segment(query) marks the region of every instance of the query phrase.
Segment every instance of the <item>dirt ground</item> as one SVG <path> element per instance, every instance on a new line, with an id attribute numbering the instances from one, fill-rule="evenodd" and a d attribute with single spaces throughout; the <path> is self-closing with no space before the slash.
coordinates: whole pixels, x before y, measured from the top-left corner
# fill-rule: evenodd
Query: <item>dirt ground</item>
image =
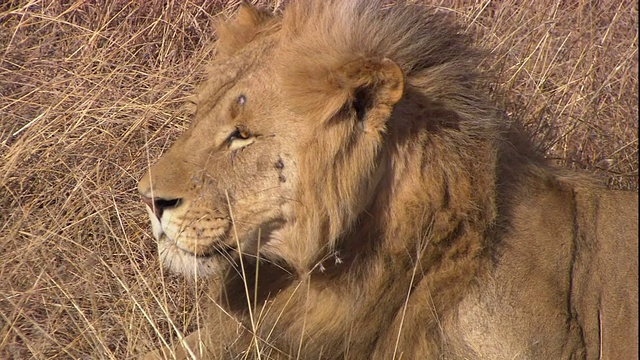
<path id="1" fill-rule="evenodd" d="M 212 51 L 211 43 L 216 37 L 211 25 L 218 15 L 231 14 L 240 1 L 203 1 L 7 0 L 0 2 L 0 359 L 129 359 L 198 328 L 201 317 L 197 300 L 202 287 L 162 271 L 159 264 L 147 217 L 136 191 L 136 182 L 148 167 L 188 125 L 189 119 L 180 110 L 186 96 L 192 92 Z M 525 124 L 551 162 L 593 173 L 613 188 L 638 189 L 638 14 L 636 1 L 552 0 L 521 0 L 489 1 L 437 0 L 430 3 L 453 16 L 475 34 L 478 44 L 489 54 L 481 66 L 493 76 L 487 88 L 506 113 Z M 285 1 L 263 0 L 258 5 L 279 10 Z"/>

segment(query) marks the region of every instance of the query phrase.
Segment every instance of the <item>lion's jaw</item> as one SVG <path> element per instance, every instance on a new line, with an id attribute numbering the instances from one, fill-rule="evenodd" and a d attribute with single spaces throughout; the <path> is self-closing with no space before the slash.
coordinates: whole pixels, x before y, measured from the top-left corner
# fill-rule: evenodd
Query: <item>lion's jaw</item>
<path id="1" fill-rule="evenodd" d="M 172 272 L 184 274 L 188 277 L 207 276 L 219 273 L 224 269 L 224 263 L 217 260 L 217 256 L 224 256 L 232 247 L 222 245 L 223 243 L 218 239 L 225 234 L 224 225 L 209 230 L 207 235 L 191 236 L 185 230 L 179 214 L 180 210 L 172 209 L 164 210 L 159 219 L 152 206 L 147 205 L 146 208 L 152 227 L 153 236 L 157 241 L 158 253 L 162 264 Z"/>
<path id="2" fill-rule="evenodd" d="M 270 243 L 277 232 L 286 225 L 284 221 L 275 219 L 257 227 L 250 235 L 241 241 L 233 230 L 229 220 L 222 218 L 216 219 L 206 227 L 190 227 L 185 219 L 190 210 L 181 208 L 164 210 L 159 219 L 152 207 L 147 205 L 146 208 L 152 227 L 153 236 L 157 241 L 158 252 L 161 263 L 172 272 L 182 274 L 189 278 L 204 277 L 221 274 L 224 270 L 234 262 L 233 257 L 239 247 L 245 254 L 257 254 L 259 246 Z"/>

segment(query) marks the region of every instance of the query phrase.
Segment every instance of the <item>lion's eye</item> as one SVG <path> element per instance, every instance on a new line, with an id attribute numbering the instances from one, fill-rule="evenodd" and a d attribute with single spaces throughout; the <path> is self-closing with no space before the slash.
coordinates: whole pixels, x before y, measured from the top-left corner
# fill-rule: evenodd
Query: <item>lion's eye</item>
<path id="1" fill-rule="evenodd" d="M 246 140 L 250 138 L 250 134 L 245 130 L 240 128 L 236 128 L 231 134 L 229 137 L 229 141 L 240 140 Z"/>
<path id="2" fill-rule="evenodd" d="M 236 129 L 229 135 L 228 139 L 228 143 L 229 149 L 233 150 L 245 147 L 249 145 L 255 141 L 255 137 L 250 134 L 247 130 L 240 127 L 236 127 Z"/>
<path id="3" fill-rule="evenodd" d="M 247 100 L 245 95 L 239 95 L 236 101 L 239 106 L 243 106 L 245 105 Z"/>

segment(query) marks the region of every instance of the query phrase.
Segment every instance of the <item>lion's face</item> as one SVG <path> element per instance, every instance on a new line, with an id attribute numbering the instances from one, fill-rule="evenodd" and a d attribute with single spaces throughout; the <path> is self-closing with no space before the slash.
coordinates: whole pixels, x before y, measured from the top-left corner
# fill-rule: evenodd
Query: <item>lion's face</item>
<path id="1" fill-rule="evenodd" d="M 227 261 L 223 257 L 233 250 L 254 255 L 259 244 L 266 244 L 293 220 L 289 204 L 293 196 L 293 187 L 296 177 L 295 145 L 304 138 L 304 129 L 297 124 L 285 107 L 279 106 L 282 102 L 278 79 L 274 77 L 268 65 L 267 43 L 247 48 L 231 58 L 214 63 L 211 69 L 211 79 L 201 86 L 194 102 L 197 108 L 190 127 L 140 180 L 139 189 L 145 200 L 162 262 L 172 270 L 191 275 L 205 275 L 215 271 Z"/>

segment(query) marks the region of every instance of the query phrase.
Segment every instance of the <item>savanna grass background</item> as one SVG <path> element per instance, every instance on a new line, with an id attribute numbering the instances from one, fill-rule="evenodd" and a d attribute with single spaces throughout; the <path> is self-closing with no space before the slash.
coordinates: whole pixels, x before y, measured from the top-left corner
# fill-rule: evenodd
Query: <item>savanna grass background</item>
<path id="1" fill-rule="evenodd" d="M 218 14 L 231 14 L 240 1 L 54 0 L 5 0 L 0 2 L 0 359 L 36 359 L 65 358 L 126 359 L 151 350 L 201 326 L 201 310 L 196 299 L 203 297 L 202 286 L 163 272 L 158 263 L 147 217 L 136 191 L 136 182 L 148 167 L 188 125 L 189 119 L 179 108 L 201 78 L 203 68 L 212 53 L 211 41 L 217 37 L 210 26 Z M 562 165 L 595 173 L 612 188 L 638 189 L 638 11 L 636 1 L 558 0 L 514 0 L 494 1 L 437 0 L 431 3 L 454 17 L 476 36 L 479 45 L 489 52 L 481 67 L 496 76 L 486 85 L 497 103 L 510 115 L 526 124 L 548 158 Z M 263 0 L 258 4 L 273 9 L 283 8 L 283 1 Z"/>

